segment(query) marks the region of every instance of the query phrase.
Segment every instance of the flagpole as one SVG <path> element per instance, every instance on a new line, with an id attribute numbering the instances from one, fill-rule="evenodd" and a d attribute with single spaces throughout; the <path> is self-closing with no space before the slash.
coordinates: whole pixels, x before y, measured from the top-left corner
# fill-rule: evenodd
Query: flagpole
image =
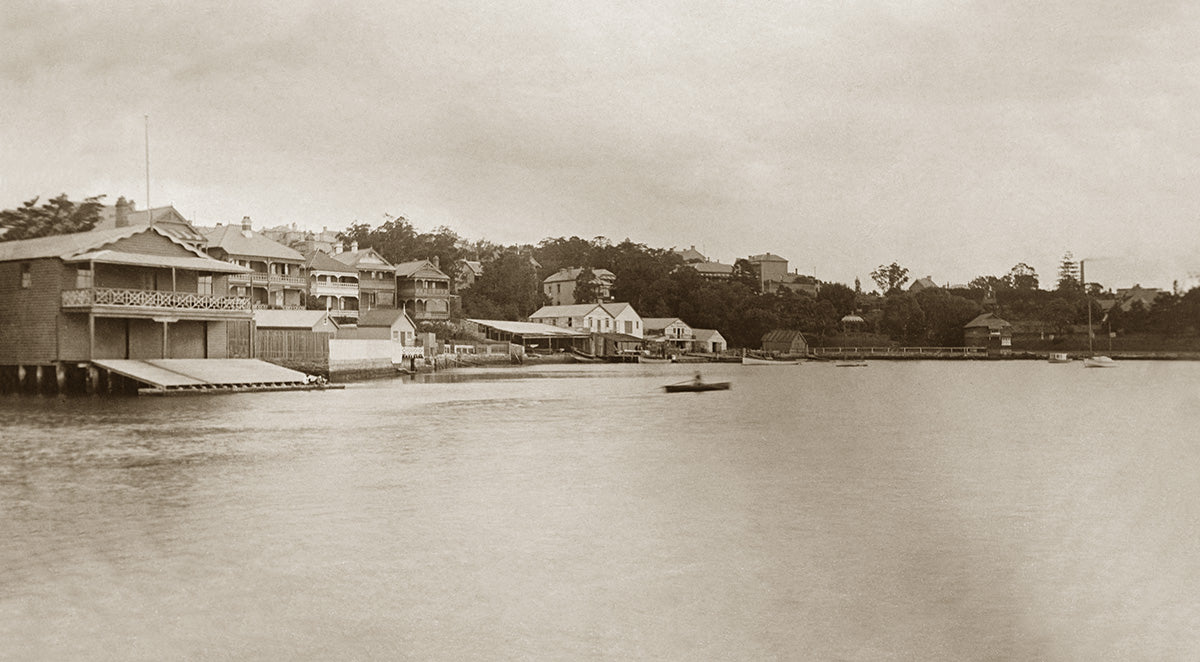
<path id="1" fill-rule="evenodd" d="M 153 216 L 151 212 L 150 199 L 150 157 L 149 144 L 148 121 L 148 113 L 144 117 L 145 154 L 146 193 L 146 207 L 148 216 L 149 224 L 153 226 Z"/>

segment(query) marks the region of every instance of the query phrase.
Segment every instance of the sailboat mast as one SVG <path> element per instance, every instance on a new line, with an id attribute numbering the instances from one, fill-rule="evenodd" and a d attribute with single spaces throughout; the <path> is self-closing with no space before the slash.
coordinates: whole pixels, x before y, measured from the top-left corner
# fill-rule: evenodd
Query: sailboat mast
<path id="1" fill-rule="evenodd" d="M 1080 260 L 1080 279 L 1085 295 L 1085 304 L 1087 308 L 1088 325 L 1089 355 L 1094 354 L 1093 343 L 1092 316 L 1090 295 L 1088 294 L 1087 289 L 1084 268 L 1084 264 L 1085 260 Z"/>

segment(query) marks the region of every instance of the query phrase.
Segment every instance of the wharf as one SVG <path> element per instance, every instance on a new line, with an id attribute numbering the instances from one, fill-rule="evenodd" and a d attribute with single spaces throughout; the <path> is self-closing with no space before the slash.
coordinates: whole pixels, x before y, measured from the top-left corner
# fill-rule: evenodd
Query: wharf
<path id="1" fill-rule="evenodd" d="M 308 374 L 255 359 L 178 359 L 124 360 L 96 360 L 91 362 L 95 371 L 93 383 L 107 383 L 111 391 L 113 383 L 123 387 L 118 390 L 135 388 L 139 395 L 167 395 L 205 393 L 235 393 L 265 391 L 312 390 L 343 387 L 312 381 Z"/>

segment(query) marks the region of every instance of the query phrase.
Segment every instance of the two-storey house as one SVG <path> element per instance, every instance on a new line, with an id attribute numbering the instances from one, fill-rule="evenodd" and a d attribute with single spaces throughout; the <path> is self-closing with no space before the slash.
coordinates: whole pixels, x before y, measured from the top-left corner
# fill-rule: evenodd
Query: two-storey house
<path id="1" fill-rule="evenodd" d="M 692 328 L 685 322 L 679 318 L 645 318 L 643 322 L 645 331 L 645 339 L 656 342 L 663 343 L 667 349 L 683 352 L 691 350 L 695 338 Z"/>
<path id="2" fill-rule="evenodd" d="M 343 250 L 341 244 L 334 245 L 333 259 L 354 268 L 358 272 L 359 295 L 359 310 L 364 311 L 377 308 L 392 309 L 396 308 L 396 278 L 395 267 L 372 248 L 359 249 L 357 242 L 353 242 L 349 251 Z"/>
<path id="3" fill-rule="evenodd" d="M 451 293 L 450 288 L 451 278 L 440 270 L 438 257 L 431 259 L 400 263 L 395 268 L 397 295 L 401 307 L 416 321 L 448 320 L 451 315 Z"/>
<path id="4" fill-rule="evenodd" d="M 305 268 L 308 278 L 308 294 L 322 308 L 329 311 L 331 316 L 340 320 L 352 320 L 358 318 L 359 298 L 359 279 L 358 270 L 333 258 L 324 252 L 315 251 L 306 256 Z"/>
<path id="5" fill-rule="evenodd" d="M 550 301 L 551 305 L 572 305 L 577 303 L 575 296 L 576 282 L 583 268 L 563 268 L 543 280 L 543 292 Z M 592 269 L 593 277 L 592 282 L 596 287 L 600 300 L 605 301 L 611 298 L 611 291 L 616 279 L 615 274 L 605 268 Z"/>
<path id="6" fill-rule="evenodd" d="M 27 372 L 30 366 L 53 369 L 61 374 L 82 369 L 83 362 L 108 359 L 227 358 L 229 327 L 236 323 L 248 328 L 252 313 L 248 299 L 226 296 L 228 278 L 244 273 L 248 269 L 209 256 L 160 227 L 141 225 L 0 243 L 0 368 L 5 369 L 6 381 L 12 381 L 9 371 Z"/>
<path id="7" fill-rule="evenodd" d="M 303 309 L 307 291 L 307 281 L 304 275 L 304 256 L 295 250 L 271 240 L 252 230 L 249 217 L 244 217 L 240 225 L 222 225 L 206 230 L 205 235 L 208 240 L 207 250 L 210 256 L 249 268 L 249 273 L 232 276 L 229 282 L 232 294 L 249 298 L 255 307 L 275 309 Z"/>
<path id="8" fill-rule="evenodd" d="M 614 315 L 600 304 L 574 304 L 572 305 L 552 305 L 544 306 L 530 315 L 529 321 L 578 331 L 601 333 L 616 332 Z"/>

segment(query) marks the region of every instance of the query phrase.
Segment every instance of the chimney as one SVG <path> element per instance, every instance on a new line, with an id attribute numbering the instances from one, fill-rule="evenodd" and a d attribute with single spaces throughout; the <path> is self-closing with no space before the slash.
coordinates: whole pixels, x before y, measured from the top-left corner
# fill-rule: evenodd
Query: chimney
<path id="1" fill-rule="evenodd" d="M 440 260 L 439 256 L 436 255 L 431 258 L 431 262 L 435 268 L 440 268 Z"/>
<path id="2" fill-rule="evenodd" d="M 115 204 L 115 227 L 127 227 L 129 224 L 128 216 L 130 209 L 129 202 L 122 196 L 120 196 Z"/>
<path id="3" fill-rule="evenodd" d="M 352 241 L 350 249 L 351 252 L 355 252 L 359 249 L 357 241 Z"/>
<path id="4" fill-rule="evenodd" d="M 241 227 L 243 231 L 250 231 L 252 227 L 251 220 L 249 216 L 243 216 L 241 223 Z"/>

